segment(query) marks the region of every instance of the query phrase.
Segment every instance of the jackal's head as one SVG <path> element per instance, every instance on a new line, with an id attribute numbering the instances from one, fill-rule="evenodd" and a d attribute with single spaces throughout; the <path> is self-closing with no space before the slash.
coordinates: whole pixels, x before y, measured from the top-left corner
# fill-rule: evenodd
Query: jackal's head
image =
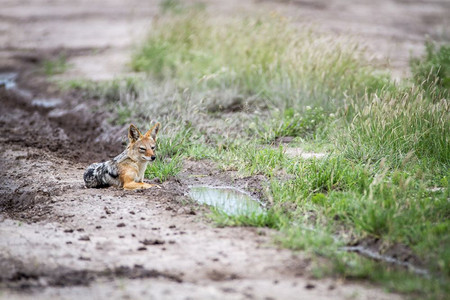
<path id="1" fill-rule="evenodd" d="M 128 131 L 128 135 L 130 142 L 128 146 L 128 156 L 134 160 L 143 162 L 146 161 L 151 161 L 156 159 L 155 150 L 156 146 L 157 134 L 160 128 L 160 123 L 156 123 L 154 126 L 143 135 L 140 132 L 135 125 L 131 124 Z"/>

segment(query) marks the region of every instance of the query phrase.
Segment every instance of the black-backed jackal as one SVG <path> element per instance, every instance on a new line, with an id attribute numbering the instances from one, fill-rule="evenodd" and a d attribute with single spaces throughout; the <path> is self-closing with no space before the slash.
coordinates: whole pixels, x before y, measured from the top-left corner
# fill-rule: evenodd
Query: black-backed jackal
<path id="1" fill-rule="evenodd" d="M 86 170 L 83 177 L 85 182 L 86 187 L 93 188 L 98 188 L 112 186 L 122 187 L 127 190 L 140 189 L 146 189 L 155 185 L 143 182 L 145 171 L 149 161 L 153 161 L 156 158 L 155 153 L 157 134 L 160 128 L 160 123 L 157 123 L 143 135 L 140 132 L 132 123 L 129 128 L 128 133 L 129 143 L 126 149 L 120 154 L 113 159 L 105 162 L 91 164 Z"/>

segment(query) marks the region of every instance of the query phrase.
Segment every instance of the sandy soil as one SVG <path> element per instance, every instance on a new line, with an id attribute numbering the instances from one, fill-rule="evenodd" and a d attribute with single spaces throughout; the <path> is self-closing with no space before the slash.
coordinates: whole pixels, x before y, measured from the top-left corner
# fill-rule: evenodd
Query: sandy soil
<path id="1" fill-rule="evenodd" d="M 19 71 L 19 89 L 7 90 L 0 86 L 0 146 L 1 150 L 0 225 L 0 299 L 92 298 L 169 299 L 395 299 L 400 297 L 367 285 L 334 279 L 313 280 L 311 276 L 312 260 L 303 254 L 279 249 L 272 244 L 273 231 L 247 228 L 216 228 L 204 217 L 205 209 L 191 204 L 186 196 L 187 186 L 197 183 L 236 186 L 257 194 L 264 179 L 259 177 L 235 179 L 232 174 L 217 171 L 211 163 L 187 161 L 179 178 L 167 181 L 158 188 L 139 192 L 126 192 L 113 188 L 100 190 L 84 189 L 82 182 L 83 169 L 91 162 L 109 158 L 120 152 L 125 134 L 124 128 L 109 126 L 105 112 L 92 112 L 92 103 L 82 101 L 77 95 L 60 95 L 38 74 L 32 73 L 43 60 L 65 53 L 72 67 L 61 76 L 68 78 L 108 79 L 128 73 L 127 63 L 135 42 L 144 36 L 158 10 L 158 1 L 81 0 L 69 1 L 37 0 L 32 1 L 0 0 L 0 71 Z M 208 10 L 231 14 L 264 6 L 293 17 L 300 25 L 315 22 L 325 31 L 356 35 L 373 50 L 380 59 L 390 58 L 390 66 L 401 72 L 406 71 L 405 49 L 421 52 L 425 33 L 438 34 L 449 8 L 446 1 L 413 2 L 384 0 L 375 6 L 361 1 L 292 1 L 288 3 L 273 1 L 208 1 Z"/>

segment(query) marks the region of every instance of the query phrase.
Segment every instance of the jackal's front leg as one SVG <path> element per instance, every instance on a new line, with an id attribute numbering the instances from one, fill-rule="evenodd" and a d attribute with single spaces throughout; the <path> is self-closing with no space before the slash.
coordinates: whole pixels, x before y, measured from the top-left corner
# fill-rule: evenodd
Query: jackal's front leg
<path id="1" fill-rule="evenodd" d="M 124 184 L 123 188 L 126 190 L 143 189 L 147 189 L 152 187 L 156 185 L 154 184 L 143 183 L 135 182 L 130 182 L 126 184 Z"/>
<path id="2" fill-rule="evenodd" d="M 123 188 L 126 190 L 143 189 L 147 189 L 152 187 L 156 185 L 154 184 L 150 184 L 142 182 L 135 182 L 134 180 L 134 176 L 123 176 Z"/>

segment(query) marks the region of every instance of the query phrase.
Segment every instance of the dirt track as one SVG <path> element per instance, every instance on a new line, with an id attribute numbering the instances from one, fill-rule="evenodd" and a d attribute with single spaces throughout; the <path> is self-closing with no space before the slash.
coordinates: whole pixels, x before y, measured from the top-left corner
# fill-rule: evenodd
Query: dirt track
<path id="1" fill-rule="evenodd" d="M 123 128 L 112 127 L 104 121 L 107 117 L 103 112 L 92 113 L 90 101 L 84 102 L 74 95 L 63 95 L 55 92 L 35 70 L 41 60 L 66 52 L 72 67 L 62 76 L 69 78 L 107 79 L 127 72 L 126 64 L 133 42 L 143 35 L 151 19 L 158 11 L 158 2 L 124 1 L 63 1 L 56 4 L 43 0 L 31 1 L 2 1 L 0 28 L 0 71 L 17 70 L 20 74 L 18 90 L 6 90 L 0 86 L 1 161 L 0 214 L 0 298 L 9 299 L 89 298 L 228 299 L 336 299 L 352 297 L 363 299 L 393 299 L 399 297 L 360 283 L 351 283 L 333 279 L 311 280 L 311 259 L 302 254 L 276 248 L 271 242 L 272 231 L 247 228 L 215 228 L 204 216 L 204 209 L 185 203 L 188 184 L 200 183 L 237 186 L 252 191 L 259 190 L 261 178 L 233 179 L 232 174 L 218 172 L 211 163 L 186 161 L 180 178 L 167 181 L 158 189 L 136 192 L 126 192 L 116 189 L 92 190 L 83 188 L 82 173 L 88 162 L 104 159 L 119 153 L 125 132 Z M 316 13 L 316 20 L 330 20 L 323 26 L 333 31 L 340 18 L 329 18 L 339 6 L 327 5 L 317 8 L 308 1 L 297 2 L 299 15 Z M 226 14 L 239 9 L 252 9 L 252 2 L 237 2 L 226 6 Z M 287 13 L 292 10 L 283 4 L 265 3 Z M 218 1 L 211 1 L 210 10 L 223 8 L 224 4 Z M 436 1 L 438 17 L 446 3 Z M 391 36 L 379 37 L 390 48 Z M 423 32 L 415 31 L 415 35 L 423 41 Z M 404 61 L 399 60 L 400 69 L 405 70 Z M 407 37 L 404 45 L 412 45 Z M 347 22 L 360 23 L 349 18 Z M 383 46 L 378 54 L 383 56 Z"/>
<path id="2" fill-rule="evenodd" d="M 86 0 L 64 1 L 37 0 L 29 1 L 0 0 L 0 67 L 15 67 L 18 63 L 34 61 L 64 53 L 69 56 L 71 67 L 62 77 L 71 78 L 109 79 L 128 73 L 127 63 L 133 48 L 145 35 L 151 26 L 151 21 L 159 12 L 159 0 L 131 0 L 126 2 L 115 0 L 104 0 L 90 1 Z M 240 12 L 250 12 L 260 9 L 279 12 L 291 18 L 299 27 L 312 26 L 318 30 L 337 35 L 349 35 L 355 37 L 361 44 L 369 49 L 369 55 L 377 63 L 391 70 L 395 76 L 404 77 L 408 72 L 408 63 L 410 56 L 422 54 L 424 42 L 428 37 L 438 40 L 450 41 L 450 2 L 445 0 L 381 0 L 377 1 L 355 0 L 298 0 L 286 1 L 282 0 L 236 1 L 209 0 L 204 2 L 211 13 L 233 15 Z"/>
<path id="3" fill-rule="evenodd" d="M 32 102 L 35 97 L 26 97 L 26 93 L 2 89 L 1 126 L 2 124 L 1 153 L 2 185 L 1 189 L 0 264 L 2 271 L 0 278 L 1 297 L 5 299 L 18 298 L 46 299 L 55 297 L 64 298 L 99 298 L 114 297 L 172 299 L 243 299 L 247 298 L 266 299 L 295 299 L 301 298 L 328 299 L 345 298 L 356 294 L 363 299 L 392 299 L 392 295 L 386 295 L 378 289 L 331 279 L 311 280 L 311 259 L 303 255 L 276 248 L 271 242 L 272 231 L 247 228 L 215 228 L 204 216 L 204 209 L 187 203 L 186 193 L 188 185 L 199 184 L 231 185 L 257 191 L 261 178 L 245 178 L 233 180 L 230 174 L 218 172 L 211 163 L 186 161 L 184 170 L 177 179 L 166 181 L 161 188 L 129 193 L 119 189 L 85 189 L 81 177 L 87 161 L 100 159 L 96 147 L 83 147 L 83 143 L 90 144 L 96 135 L 102 135 L 101 117 L 93 115 L 82 103 L 75 103 L 73 99 L 49 109 L 40 109 Z M 103 153 L 110 153 L 109 148 L 100 140 L 94 144 Z M 67 120 L 79 126 L 81 130 L 69 131 Z M 83 123 L 86 117 L 91 123 Z"/>

